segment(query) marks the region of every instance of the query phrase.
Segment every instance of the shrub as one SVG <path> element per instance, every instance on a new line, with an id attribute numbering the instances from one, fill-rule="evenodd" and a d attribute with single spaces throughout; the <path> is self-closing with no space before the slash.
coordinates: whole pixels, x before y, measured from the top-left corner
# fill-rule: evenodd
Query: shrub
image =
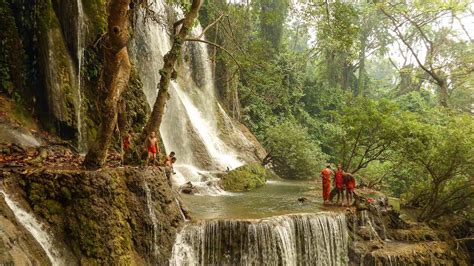
<path id="1" fill-rule="evenodd" d="M 267 129 L 266 136 L 265 146 L 270 152 L 272 159 L 272 163 L 276 174 L 284 178 L 293 179 L 309 179 L 317 177 L 326 157 L 326 156 L 321 150 L 318 144 L 311 139 L 306 128 L 295 122 L 291 121 L 287 121 Z"/>

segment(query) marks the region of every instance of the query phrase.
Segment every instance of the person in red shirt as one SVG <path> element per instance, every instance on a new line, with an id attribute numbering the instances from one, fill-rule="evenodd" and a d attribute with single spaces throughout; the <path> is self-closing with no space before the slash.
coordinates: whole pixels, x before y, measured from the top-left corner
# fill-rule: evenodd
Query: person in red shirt
<path id="1" fill-rule="evenodd" d="M 330 165 L 327 165 L 326 168 L 321 171 L 322 185 L 323 196 L 324 202 L 325 205 L 329 203 L 330 191 L 331 175 L 333 174 L 333 170 L 332 172 Z"/>
<path id="2" fill-rule="evenodd" d="M 132 130 L 129 130 L 127 134 L 123 137 L 123 146 L 124 150 L 126 150 L 130 149 L 131 142 L 132 138 L 133 132 Z"/>
<path id="3" fill-rule="evenodd" d="M 334 182 L 336 187 L 337 193 L 337 200 L 336 204 L 339 204 L 340 198 L 342 202 L 342 206 L 344 206 L 344 179 L 343 174 L 344 176 L 344 172 L 342 169 L 342 165 L 340 164 L 338 164 L 336 174 L 335 172 Z"/>
<path id="4" fill-rule="evenodd" d="M 349 206 L 351 205 L 353 201 L 353 197 L 354 191 L 356 184 L 355 179 L 353 175 L 349 173 L 344 173 L 343 178 L 344 176 L 344 181 L 346 189 L 346 193 L 347 205 Z"/>

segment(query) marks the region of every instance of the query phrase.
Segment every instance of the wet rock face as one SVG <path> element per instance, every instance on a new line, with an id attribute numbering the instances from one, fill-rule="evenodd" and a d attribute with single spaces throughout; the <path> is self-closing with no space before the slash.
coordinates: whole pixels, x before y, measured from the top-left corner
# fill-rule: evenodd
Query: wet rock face
<path id="1" fill-rule="evenodd" d="M 46 2 L 41 8 L 41 15 L 38 21 L 39 25 L 39 59 L 42 67 L 40 69 L 44 84 L 45 92 L 47 96 L 47 105 L 50 116 L 60 136 L 64 138 L 71 139 L 75 138 L 75 132 L 78 127 L 76 118 L 79 111 L 79 89 L 74 60 L 71 56 L 68 49 L 62 32 L 60 23 L 56 15 L 50 2 Z"/>
<path id="2" fill-rule="evenodd" d="M 49 265 L 49 260 L 45 253 L 39 245 L 29 233 L 15 220 L 13 212 L 9 208 L 0 194 L 0 265 Z"/>
<path id="3" fill-rule="evenodd" d="M 436 230 L 423 223 L 406 222 L 400 218 L 398 212 L 380 205 L 378 201 L 371 204 L 364 203 L 364 199 L 358 197 L 357 202 L 357 211 L 353 212 L 347 214 L 347 218 L 351 241 L 349 248 L 350 265 L 468 265 L 469 257 L 463 248 L 456 245 L 452 236 L 446 231 L 440 230 Z"/>
<path id="4" fill-rule="evenodd" d="M 25 196 L 35 213 L 49 223 L 57 236 L 65 240 L 79 259 L 81 264 L 132 265 L 136 263 L 152 265 L 161 265 L 166 264 L 169 258 L 177 229 L 183 221 L 182 214 L 165 177 L 161 173 L 150 170 L 127 168 L 120 169 L 105 169 L 98 171 L 60 170 L 45 170 L 32 173 L 18 175 L 20 187 L 25 191 Z"/>
<path id="5" fill-rule="evenodd" d="M 186 194 L 196 194 L 198 191 L 196 187 L 190 182 L 188 182 L 186 183 L 179 188 L 180 192 Z"/>
<path id="6" fill-rule="evenodd" d="M 0 123 L 0 144 L 13 144 L 22 148 L 37 147 L 41 145 L 40 140 L 36 139 L 30 132 L 23 128 L 16 128 L 6 123 Z"/>

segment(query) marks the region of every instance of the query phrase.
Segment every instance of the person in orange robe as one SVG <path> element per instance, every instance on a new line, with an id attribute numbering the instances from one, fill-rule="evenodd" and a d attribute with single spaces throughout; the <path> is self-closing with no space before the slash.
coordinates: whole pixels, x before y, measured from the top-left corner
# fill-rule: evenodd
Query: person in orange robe
<path id="1" fill-rule="evenodd" d="M 324 204 L 328 204 L 329 203 L 330 191 L 331 176 L 333 173 L 333 172 L 330 165 L 327 165 L 326 168 L 321 171 L 322 185 L 323 194 Z"/>
<path id="2" fill-rule="evenodd" d="M 344 204 L 344 180 L 343 178 L 344 172 L 341 164 L 338 164 L 336 173 L 335 174 L 335 179 L 334 177 L 335 183 L 334 181 L 337 191 L 337 200 L 336 204 L 340 204 L 339 203 L 340 198 L 342 201 L 342 207 Z"/>
<path id="3" fill-rule="evenodd" d="M 346 190 L 346 192 L 347 206 L 351 206 L 353 201 L 354 190 L 356 185 L 356 183 L 355 179 L 353 175 L 349 173 L 344 173 L 344 178 Z"/>

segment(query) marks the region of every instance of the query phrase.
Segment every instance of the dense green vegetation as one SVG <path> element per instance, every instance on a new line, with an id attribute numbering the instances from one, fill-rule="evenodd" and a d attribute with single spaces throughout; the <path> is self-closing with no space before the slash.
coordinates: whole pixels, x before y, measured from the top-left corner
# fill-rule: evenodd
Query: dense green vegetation
<path id="1" fill-rule="evenodd" d="M 323 162 L 342 163 L 346 171 L 352 172 L 368 186 L 382 189 L 389 194 L 401 198 L 405 204 L 423 208 L 418 218 L 426 220 L 455 212 L 473 213 L 474 183 L 473 177 L 474 127 L 472 112 L 474 45 L 463 18 L 472 15 L 472 6 L 462 1 L 448 2 L 416 1 L 409 3 L 354 3 L 345 1 L 323 2 L 290 1 L 284 0 L 272 1 L 260 0 L 230 4 L 223 0 L 206 2 L 202 9 L 200 21 L 204 26 L 216 22 L 207 32 L 207 39 L 226 48 L 233 58 L 220 49 L 211 47 L 220 94 L 233 116 L 248 125 L 270 153 L 275 171 L 285 178 L 316 178 Z"/>

